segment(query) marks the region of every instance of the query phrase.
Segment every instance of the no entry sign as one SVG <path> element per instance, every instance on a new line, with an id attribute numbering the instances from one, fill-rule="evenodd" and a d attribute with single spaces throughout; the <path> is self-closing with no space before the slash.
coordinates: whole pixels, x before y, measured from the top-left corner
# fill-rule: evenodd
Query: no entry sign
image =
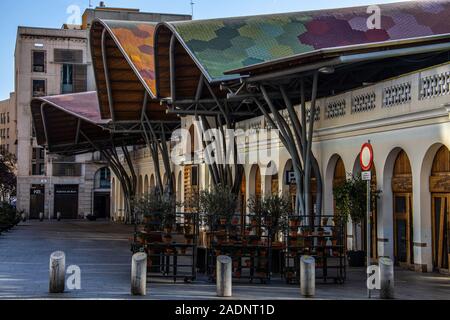
<path id="1" fill-rule="evenodd" d="M 370 171 L 373 165 L 373 158 L 374 158 L 372 145 L 370 143 L 366 143 L 362 146 L 360 154 L 360 164 L 362 171 Z"/>

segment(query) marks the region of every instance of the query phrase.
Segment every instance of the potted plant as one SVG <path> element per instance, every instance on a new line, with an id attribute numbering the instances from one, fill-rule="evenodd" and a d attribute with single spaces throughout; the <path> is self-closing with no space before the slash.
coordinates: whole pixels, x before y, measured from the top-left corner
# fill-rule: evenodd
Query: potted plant
<path id="1" fill-rule="evenodd" d="M 218 185 L 210 190 L 204 190 L 200 192 L 199 201 L 199 208 L 203 215 L 206 224 L 216 230 L 218 225 L 222 225 L 226 231 L 227 230 L 232 221 L 237 205 L 237 199 L 229 186 Z"/>
<path id="2" fill-rule="evenodd" d="M 287 198 L 277 195 L 271 195 L 263 199 L 261 206 L 261 213 L 264 220 L 269 229 L 270 235 L 272 238 L 282 231 L 285 230 L 288 224 L 289 217 L 292 212 L 292 207 L 290 202 Z"/>
<path id="3" fill-rule="evenodd" d="M 359 226 L 365 221 L 367 209 L 367 182 L 363 181 L 361 177 L 352 176 L 352 179 L 346 181 L 334 188 L 334 195 L 336 204 L 335 225 L 344 225 L 351 219 L 355 236 L 357 228 Z M 363 267 L 365 263 L 366 252 L 362 250 L 355 250 L 358 246 L 358 237 L 354 236 L 353 249 L 348 252 L 349 264 L 352 267 Z M 381 191 L 374 188 L 374 186 L 371 186 L 371 196 L 372 208 L 376 208 L 376 202 L 380 195 Z"/>

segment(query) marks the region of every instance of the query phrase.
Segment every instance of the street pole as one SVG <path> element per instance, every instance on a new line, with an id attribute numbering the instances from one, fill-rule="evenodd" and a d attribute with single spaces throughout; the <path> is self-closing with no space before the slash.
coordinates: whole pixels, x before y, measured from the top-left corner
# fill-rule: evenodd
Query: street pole
<path id="1" fill-rule="evenodd" d="M 367 243 L 367 269 L 371 264 L 371 225 L 370 221 L 371 207 L 371 200 L 370 202 L 371 196 L 371 181 L 369 178 L 367 181 L 367 218 L 366 216 L 367 222 L 367 229 L 366 233 Z M 368 287 L 368 297 L 370 300 L 371 296 L 371 291 Z"/>

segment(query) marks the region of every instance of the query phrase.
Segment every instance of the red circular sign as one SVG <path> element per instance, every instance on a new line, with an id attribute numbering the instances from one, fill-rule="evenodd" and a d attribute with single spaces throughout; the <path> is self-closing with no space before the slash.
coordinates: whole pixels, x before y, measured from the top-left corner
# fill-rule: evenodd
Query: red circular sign
<path id="1" fill-rule="evenodd" d="M 373 160 L 374 158 L 372 145 L 370 143 L 366 143 L 362 146 L 360 154 L 360 161 L 361 169 L 364 171 L 370 171 L 373 165 Z"/>

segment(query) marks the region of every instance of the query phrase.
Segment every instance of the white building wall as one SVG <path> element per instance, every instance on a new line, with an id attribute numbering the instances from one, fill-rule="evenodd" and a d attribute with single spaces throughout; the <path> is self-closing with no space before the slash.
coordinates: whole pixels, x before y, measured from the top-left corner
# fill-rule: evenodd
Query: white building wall
<path id="1" fill-rule="evenodd" d="M 347 172 L 354 174 L 355 166 L 362 144 L 370 140 L 373 146 L 375 155 L 374 162 L 377 174 L 377 186 L 382 192 L 379 200 L 377 217 L 378 229 L 378 255 L 394 258 L 393 199 L 391 185 L 394 163 L 399 152 L 403 150 L 407 153 L 412 167 L 413 183 L 413 222 L 414 262 L 416 270 L 432 272 L 432 254 L 431 195 L 429 189 L 429 178 L 434 157 L 440 146 L 444 145 L 450 148 L 450 64 L 444 64 L 339 95 L 319 100 L 320 118 L 317 123 L 313 151 L 318 159 L 324 182 L 324 214 L 334 214 L 332 182 L 336 163 L 341 156 Z M 280 147 L 279 155 L 275 161 L 278 168 L 279 188 L 281 192 L 287 192 L 288 188 L 284 183 L 284 168 L 291 157 L 278 141 Z M 135 161 L 139 174 L 151 176 L 154 172 L 148 152 L 140 150 L 141 156 Z M 254 171 L 252 162 L 245 165 L 246 191 L 247 199 L 252 196 L 254 188 L 253 181 Z M 237 124 L 240 129 L 262 129 L 268 127 L 263 116 Z M 201 171 L 201 186 L 207 189 L 209 179 L 207 168 L 203 164 Z M 247 155 L 257 150 L 251 138 L 249 144 L 239 151 Z M 262 176 L 262 189 L 267 194 L 270 189 L 270 178 Z M 368 107 L 366 111 L 359 111 L 365 106 L 354 101 L 356 97 L 367 97 Z M 349 223 L 347 244 L 350 249 L 353 244 L 353 229 Z M 183 176 L 182 166 L 174 166 L 175 177 Z M 327 117 L 327 113 L 342 111 L 346 112 L 340 116 Z M 187 118 L 183 120 L 183 127 L 188 128 L 193 119 Z M 118 209 L 121 204 L 120 197 L 115 197 L 114 206 Z M 393 88 L 401 88 L 405 91 L 390 93 Z M 395 98 L 397 102 L 389 103 L 389 97 Z M 184 189 L 183 180 L 180 187 Z M 267 165 L 263 162 L 260 167 Z"/>

